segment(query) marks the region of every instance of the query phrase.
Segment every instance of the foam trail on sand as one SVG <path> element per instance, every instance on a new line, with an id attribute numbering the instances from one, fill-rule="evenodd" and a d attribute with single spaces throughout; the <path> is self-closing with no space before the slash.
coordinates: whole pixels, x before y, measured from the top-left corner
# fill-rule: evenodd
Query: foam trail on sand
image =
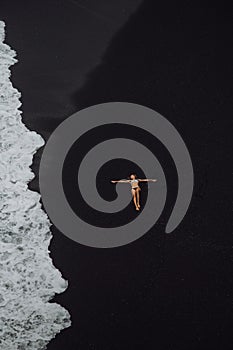
<path id="1" fill-rule="evenodd" d="M 59 270 L 55 268 L 49 255 L 49 246 L 52 236 L 50 230 L 51 224 L 46 213 L 41 208 L 39 193 L 29 190 L 27 184 L 35 177 L 30 168 L 32 164 L 34 153 L 46 143 L 39 134 L 26 128 L 22 121 L 20 107 L 20 94 L 17 89 L 13 88 L 10 78 L 10 67 L 17 62 L 15 58 L 16 54 L 4 41 L 5 37 L 4 22 L 0 21 L 0 350 L 30 350 L 45 349 L 49 341 L 53 338 L 63 329 L 69 327 L 71 323 L 68 311 L 58 304 L 51 301 L 56 293 L 61 293 L 66 290 L 68 283 L 63 279 Z"/>

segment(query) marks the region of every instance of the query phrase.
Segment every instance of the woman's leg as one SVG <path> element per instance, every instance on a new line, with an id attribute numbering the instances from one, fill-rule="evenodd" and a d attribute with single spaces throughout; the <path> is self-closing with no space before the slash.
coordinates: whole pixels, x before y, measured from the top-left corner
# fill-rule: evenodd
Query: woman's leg
<path id="1" fill-rule="evenodd" d="M 140 209 L 140 190 L 138 187 L 136 190 L 137 201 L 137 205 Z"/>
<path id="2" fill-rule="evenodd" d="M 136 191 L 133 189 L 131 191 L 133 198 L 134 203 L 136 210 L 140 210 L 139 209 L 137 205 Z"/>

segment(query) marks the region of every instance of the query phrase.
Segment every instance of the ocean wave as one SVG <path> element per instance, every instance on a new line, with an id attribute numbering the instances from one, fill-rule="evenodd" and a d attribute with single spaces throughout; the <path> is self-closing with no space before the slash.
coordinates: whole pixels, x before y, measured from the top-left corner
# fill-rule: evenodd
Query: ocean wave
<path id="1" fill-rule="evenodd" d="M 1 135 L 0 144 L 0 278 L 0 350 L 29 350 L 46 349 L 46 345 L 57 333 L 71 325 L 70 315 L 67 310 L 58 304 L 51 302 L 55 294 L 65 292 L 68 282 L 64 280 L 59 270 L 55 268 L 49 255 L 49 246 L 52 236 L 50 230 L 51 224 L 46 213 L 42 210 L 39 193 L 29 190 L 27 185 L 35 176 L 30 167 L 33 161 L 33 155 L 45 143 L 42 137 L 34 131 L 29 130 L 22 122 L 20 107 L 20 92 L 12 86 L 10 79 L 10 67 L 17 62 L 16 53 L 4 42 L 5 36 L 5 23 L 0 20 L 0 131 Z"/>

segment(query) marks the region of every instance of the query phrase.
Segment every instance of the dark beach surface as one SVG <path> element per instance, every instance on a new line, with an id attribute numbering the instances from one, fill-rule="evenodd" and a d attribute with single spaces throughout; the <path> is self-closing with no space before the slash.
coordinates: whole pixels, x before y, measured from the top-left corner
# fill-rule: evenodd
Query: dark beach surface
<path id="1" fill-rule="evenodd" d="M 47 2 L 2 0 L 0 9 L 1 19 L 5 21 L 7 33 L 6 42 L 16 51 L 19 62 L 12 69 L 12 83 L 22 94 L 23 121 L 29 129 L 37 131 L 46 140 L 62 121 L 78 110 L 99 103 L 114 101 L 123 101 L 141 104 L 156 110 L 168 119 L 181 134 L 189 150 L 194 167 L 195 183 L 193 197 L 189 210 L 179 227 L 169 236 L 163 232 L 177 193 L 177 177 L 172 159 L 160 143 L 154 141 L 151 147 L 160 161 L 167 177 L 169 195 L 164 212 L 155 227 L 145 236 L 129 245 L 112 249 L 96 249 L 83 246 L 68 239 L 53 226 L 53 237 L 50 247 L 53 263 L 69 282 L 68 290 L 52 299 L 70 311 L 73 325 L 59 334 L 48 346 L 49 350 L 67 349 L 71 350 L 174 349 L 232 349 L 233 311 L 232 307 L 233 285 L 231 202 L 230 180 L 232 115 L 231 92 L 232 61 L 231 8 L 207 7 L 186 1 L 178 4 L 150 1 L 68 1 L 52 0 Z M 97 181 L 99 191 L 105 199 L 114 199 L 114 193 L 111 186 L 102 180 L 106 177 L 113 178 L 127 177 L 130 168 L 143 177 L 143 171 L 129 162 L 114 161 L 101 169 Z M 93 131 L 92 137 L 73 149 L 64 170 L 64 185 L 75 210 L 79 211 L 79 198 L 73 174 L 78 170 L 74 156 L 88 148 L 91 141 L 99 135 Z M 36 176 L 29 186 L 32 190 L 39 191 L 38 182 L 39 162 L 43 149 L 35 155 L 32 169 Z M 121 223 L 133 218 L 133 208 L 129 207 L 117 220 Z M 82 214 L 94 222 L 99 219 L 87 208 Z M 112 131 L 112 135 L 125 135 L 133 130 L 121 129 Z M 143 143 L 143 136 L 138 130 L 132 135 Z M 101 138 L 109 138 L 110 132 L 102 129 Z M 147 187 L 143 186 L 144 193 L 143 204 L 146 199 Z M 105 224 L 111 226 L 111 220 Z"/>

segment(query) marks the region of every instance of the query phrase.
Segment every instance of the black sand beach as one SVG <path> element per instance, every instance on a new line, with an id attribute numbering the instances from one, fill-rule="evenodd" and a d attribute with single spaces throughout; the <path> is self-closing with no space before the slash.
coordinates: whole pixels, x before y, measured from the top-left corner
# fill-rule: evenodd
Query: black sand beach
<path id="1" fill-rule="evenodd" d="M 54 300 L 68 309 L 72 317 L 72 326 L 59 334 L 48 346 L 49 350 L 67 349 L 72 350 L 175 349 L 232 349 L 232 335 L 233 313 L 232 306 L 233 288 L 232 241 L 230 181 L 231 100 L 232 48 L 230 9 L 195 4 L 187 1 L 174 4 L 143 1 L 100 1 L 97 6 L 94 1 L 71 1 L 52 0 L 47 2 L 2 0 L 0 7 L 1 19 L 5 21 L 7 33 L 6 41 L 16 51 L 19 62 L 12 68 L 12 82 L 22 94 L 23 120 L 29 129 L 37 131 L 46 141 L 58 124 L 76 111 L 95 104 L 113 101 L 123 101 L 141 104 L 156 110 L 168 119 L 181 134 L 189 150 L 193 163 L 195 178 L 193 198 L 187 214 L 175 232 L 165 236 L 164 228 L 176 196 L 177 180 L 174 165 L 163 146 L 156 142 L 152 147 L 166 171 L 169 195 L 164 212 L 155 227 L 146 235 L 129 245 L 112 249 L 96 249 L 82 246 L 68 239 L 53 226 L 53 237 L 50 247 L 52 261 L 69 283 L 68 289 L 62 294 L 56 296 Z M 123 177 L 133 165 L 125 161 L 120 170 L 116 161 L 107 169 L 110 177 Z M 34 157 L 33 172 L 37 175 L 28 187 L 39 192 L 38 175 L 42 148 Z M 75 184 L 69 178 L 69 174 L 75 171 L 77 164 L 69 162 L 64 173 L 64 181 L 68 192 L 72 193 Z M 103 181 L 100 185 L 100 191 L 106 197 L 108 188 Z M 128 208 L 121 220 L 133 215 L 133 208 Z M 72 201 L 78 206 L 78 195 L 74 190 Z M 108 172 L 102 168 L 101 179 Z"/>

